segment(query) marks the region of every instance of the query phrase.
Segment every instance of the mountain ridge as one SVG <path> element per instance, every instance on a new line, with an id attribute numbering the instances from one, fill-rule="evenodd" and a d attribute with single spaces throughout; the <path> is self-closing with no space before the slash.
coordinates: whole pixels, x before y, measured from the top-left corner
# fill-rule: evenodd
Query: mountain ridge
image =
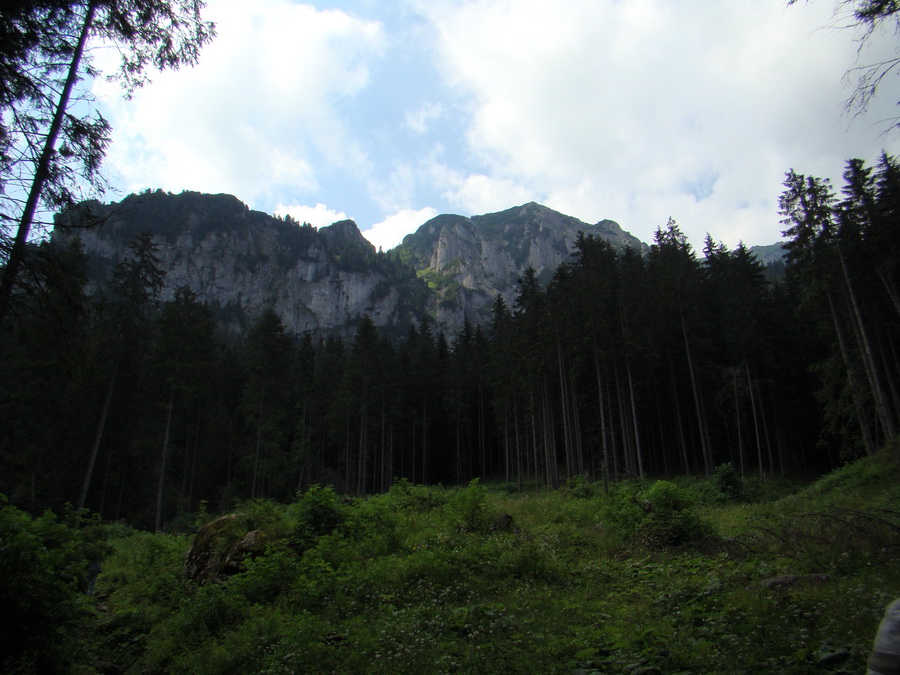
<path id="1" fill-rule="evenodd" d="M 187 192 L 176 194 L 150 190 L 107 204 L 90 200 L 57 217 L 54 239 L 79 238 L 88 257 L 91 287 L 101 288 L 110 280 L 115 265 L 127 254 L 129 242 L 140 232 L 149 231 L 159 248 L 160 265 L 166 276 L 161 298 L 170 299 L 178 287 L 188 286 L 202 302 L 230 310 L 223 319 L 230 331 L 243 332 L 257 312 L 272 306 L 290 333 L 350 336 L 365 315 L 383 330 L 402 335 L 410 326 L 429 321 L 445 332 L 457 332 L 464 324 L 487 325 L 494 298 L 500 294 L 509 305 L 514 301 L 518 280 L 529 266 L 534 268 L 542 282 L 547 283 L 559 265 L 570 259 L 579 232 L 604 238 L 619 250 L 630 247 L 645 253 L 650 247 L 609 219 L 590 224 L 533 202 L 482 215 L 441 214 L 431 218 L 387 252 L 377 251 L 351 219 L 318 228 L 251 209 L 234 195 Z M 85 230 L 81 225 L 99 221 L 101 226 Z"/>
<path id="2" fill-rule="evenodd" d="M 451 214 L 441 214 L 431 219 L 403 239 L 401 246 L 405 257 L 413 263 L 418 273 L 428 278 L 430 286 L 438 296 L 431 310 L 439 324 L 461 326 L 465 319 L 477 324 L 486 322 L 494 299 L 499 293 L 509 305 L 515 297 L 517 281 L 528 267 L 534 268 L 542 282 L 547 283 L 559 265 L 570 259 L 579 232 L 604 237 L 620 250 L 628 246 L 645 252 L 648 247 L 613 221 L 604 220 L 592 225 L 534 202 L 530 202 L 501 211 L 468 217 Z"/>

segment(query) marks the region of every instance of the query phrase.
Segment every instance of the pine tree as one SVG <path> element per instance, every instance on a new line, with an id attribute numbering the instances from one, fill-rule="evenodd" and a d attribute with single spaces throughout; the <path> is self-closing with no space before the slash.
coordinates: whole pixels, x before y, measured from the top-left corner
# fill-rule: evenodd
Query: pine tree
<path id="1" fill-rule="evenodd" d="M 95 433 L 77 503 L 78 510 L 85 507 L 100 448 L 107 430 L 107 422 L 121 371 L 131 368 L 133 374 L 135 362 L 143 357 L 143 348 L 150 324 L 158 307 L 158 301 L 165 277 L 158 258 L 158 248 L 149 233 L 141 233 L 131 242 L 129 253 L 116 267 L 110 287 L 110 298 L 106 306 L 108 331 L 108 349 L 110 353 L 109 372 Z"/>
<path id="2" fill-rule="evenodd" d="M 158 468 L 158 479 L 155 506 L 155 530 L 160 532 L 163 522 L 164 496 L 171 441 L 174 433 L 175 415 L 180 410 L 184 416 L 199 416 L 201 400 L 211 376 L 215 358 L 213 342 L 213 322 L 210 310 L 196 299 L 196 295 L 186 287 L 176 289 L 174 299 L 164 305 L 155 327 L 153 342 L 150 347 L 149 368 L 164 402 L 165 423 Z M 183 445 L 185 460 L 183 464 L 184 484 L 193 482 L 193 470 L 190 460 L 189 431 L 185 431 Z M 188 418 L 182 421 L 187 430 L 193 428 Z"/>
<path id="3" fill-rule="evenodd" d="M 243 469 L 248 473 L 249 497 L 273 497 L 287 499 L 296 483 L 296 477 L 290 455 L 292 425 L 291 418 L 295 401 L 293 394 L 294 380 L 294 354 L 291 341 L 281 320 L 272 308 L 267 308 L 260 315 L 248 334 L 246 342 L 244 366 L 246 382 L 242 396 L 241 407 L 251 434 L 250 443 L 252 450 Z"/>
<path id="4" fill-rule="evenodd" d="M 40 208 L 54 210 L 73 205 L 80 181 L 102 192 L 103 182 L 99 172 L 111 130 L 106 120 L 92 109 L 86 87 L 76 94 L 76 83 L 99 73 L 92 67 L 88 45 L 91 37 L 117 46 L 122 57 L 120 76 L 129 92 L 147 80 L 146 67 L 173 68 L 196 63 L 201 47 L 215 35 L 213 25 L 200 19 L 201 0 L 127 0 L 64 2 L 47 1 L 16 4 L 0 12 L 0 23 L 5 38 L 0 51 L 0 114 L 0 242 L 6 258 L 0 288 L 0 320 L 6 315 L 18 275 L 26 256 L 26 246 Z M 72 101 L 80 97 L 77 113 Z M 85 108 L 91 112 L 78 116 Z"/>

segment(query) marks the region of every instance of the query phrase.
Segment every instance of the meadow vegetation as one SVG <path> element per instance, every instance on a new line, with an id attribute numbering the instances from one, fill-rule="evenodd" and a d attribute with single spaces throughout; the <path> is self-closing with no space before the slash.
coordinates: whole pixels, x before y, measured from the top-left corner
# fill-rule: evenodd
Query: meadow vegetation
<path id="1" fill-rule="evenodd" d="M 229 523 L 236 536 L 259 529 L 265 536 L 265 552 L 246 558 L 237 573 L 201 584 L 184 579 L 184 561 L 197 528 L 215 518 L 203 509 L 185 532 L 152 534 L 98 521 L 83 512 L 33 518 L 6 504 L 0 510 L 3 552 L 0 596 L 25 620 L 21 634 L 9 634 L 1 669 L 15 672 L 242 673 L 783 673 L 861 673 L 885 605 L 900 595 L 900 479 L 895 452 L 862 459 L 809 484 L 775 480 L 742 480 L 730 466 L 720 467 L 712 477 L 596 483 L 574 478 L 557 490 L 520 490 L 518 486 L 472 482 L 462 487 L 420 486 L 401 479 L 386 493 L 365 498 L 346 498 L 328 487 L 315 486 L 286 506 L 262 499 L 242 503 Z M 84 569 L 89 557 L 105 556 L 94 597 L 84 594 Z"/>

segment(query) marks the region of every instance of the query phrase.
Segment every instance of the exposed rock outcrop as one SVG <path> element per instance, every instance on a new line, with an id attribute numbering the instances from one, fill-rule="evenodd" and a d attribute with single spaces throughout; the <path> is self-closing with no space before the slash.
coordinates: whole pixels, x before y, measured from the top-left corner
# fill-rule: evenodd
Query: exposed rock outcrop
<path id="1" fill-rule="evenodd" d="M 542 282 L 548 282 L 559 265 L 571 259 L 578 232 L 605 238 L 620 250 L 628 246 L 640 251 L 646 250 L 646 245 L 620 228 L 614 221 L 604 220 L 592 225 L 532 202 L 505 211 L 468 218 L 456 215 L 440 215 L 423 224 L 416 232 L 404 238 L 401 248 L 435 292 L 430 310 L 441 325 L 458 331 L 467 317 L 473 324 L 487 323 L 493 300 L 499 293 L 509 305 L 514 301 L 519 279 L 528 267 L 534 268 Z"/>
<path id="2" fill-rule="evenodd" d="M 187 553 L 184 566 L 185 578 L 201 585 L 238 573 L 244 560 L 251 556 L 262 553 L 269 539 L 261 530 L 249 530 L 247 518 L 239 514 L 229 514 L 216 519 L 199 529 Z"/>
<path id="3" fill-rule="evenodd" d="M 54 237 L 80 236 L 90 260 L 90 277 L 94 286 L 102 286 L 110 277 L 115 264 L 125 255 L 134 236 L 143 231 L 152 232 L 166 276 L 162 299 L 170 299 L 178 287 L 187 286 L 200 300 L 222 309 L 231 329 L 240 333 L 260 310 L 273 307 L 290 333 L 351 335 L 357 322 L 367 314 L 378 327 L 403 329 L 415 320 L 376 255 L 373 246 L 363 237 L 352 220 L 317 229 L 250 210 L 231 195 L 204 195 L 190 192 L 174 195 L 158 192 L 131 196 L 118 204 L 86 203 L 58 220 L 58 226 L 79 222 L 86 211 L 102 225 L 88 230 L 57 228 Z"/>
<path id="4" fill-rule="evenodd" d="M 251 210 L 233 196 L 185 192 L 178 195 L 149 191 L 112 204 L 87 202 L 59 217 L 54 238 L 80 237 L 89 259 L 89 277 L 96 288 L 104 286 L 136 235 L 149 230 L 158 246 L 161 266 L 166 275 L 162 300 L 172 299 L 177 288 L 185 286 L 213 307 L 219 320 L 234 332 L 244 332 L 257 313 L 271 306 L 291 334 L 352 336 L 361 318 L 367 314 L 378 328 L 403 336 L 409 326 L 429 317 L 441 330 L 457 333 L 467 318 L 472 324 L 487 324 L 493 299 L 500 293 L 510 305 L 515 299 L 517 280 L 531 266 L 546 283 L 559 265 L 570 259 L 579 231 L 605 238 L 621 249 L 627 246 L 643 251 L 646 246 L 608 219 L 591 225 L 533 202 L 500 212 L 478 216 L 441 215 L 429 220 L 390 254 L 377 253 L 351 219 L 318 229 Z M 88 221 L 102 224 L 89 230 L 79 226 Z"/>

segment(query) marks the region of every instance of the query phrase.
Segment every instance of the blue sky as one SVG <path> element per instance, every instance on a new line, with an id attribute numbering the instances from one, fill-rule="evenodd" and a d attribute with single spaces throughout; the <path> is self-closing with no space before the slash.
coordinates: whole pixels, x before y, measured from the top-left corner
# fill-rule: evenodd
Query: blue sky
<path id="1" fill-rule="evenodd" d="M 372 243 L 388 249 L 437 213 L 482 214 L 534 200 L 590 223 L 609 218 L 647 243 L 671 215 L 699 250 L 706 233 L 730 246 L 774 243 L 781 238 L 777 202 L 786 170 L 839 179 L 846 159 L 898 153 L 898 134 L 884 135 L 900 94 L 896 78 L 888 78 L 866 116 L 847 116 L 842 108 L 854 85 L 843 76 L 856 65 L 892 55 L 895 35 L 877 36 L 860 52 L 857 32 L 839 28 L 847 18 L 833 15 L 832 0 L 813 0 L 787 8 L 783 0 L 428 0 L 296 3 L 285 0 L 208 0 L 206 16 L 218 24 L 218 37 L 206 47 L 196 68 L 158 74 L 128 102 L 109 83 L 95 82 L 95 92 L 114 130 L 106 169 L 118 196 L 148 188 L 233 194 L 256 210 L 285 214 L 319 226 L 352 217 Z"/>

